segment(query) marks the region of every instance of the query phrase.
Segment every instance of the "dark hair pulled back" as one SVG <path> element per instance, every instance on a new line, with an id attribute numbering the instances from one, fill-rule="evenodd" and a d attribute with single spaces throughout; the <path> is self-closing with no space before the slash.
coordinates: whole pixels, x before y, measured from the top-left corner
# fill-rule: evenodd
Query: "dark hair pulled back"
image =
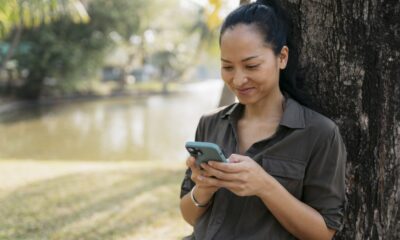
<path id="1" fill-rule="evenodd" d="M 287 46 L 289 49 L 289 56 L 287 65 L 285 69 L 281 70 L 280 75 L 279 83 L 281 91 L 285 92 L 303 105 L 310 106 L 309 98 L 305 93 L 298 88 L 297 83 L 300 79 L 297 77 L 298 51 L 293 40 L 292 21 L 278 1 L 274 0 L 259 0 L 253 3 L 242 5 L 229 14 L 223 23 L 220 32 L 220 43 L 222 36 L 226 30 L 239 24 L 254 25 L 264 37 L 264 42 L 273 49 L 274 52 L 277 56 L 281 51 L 282 47 Z"/>

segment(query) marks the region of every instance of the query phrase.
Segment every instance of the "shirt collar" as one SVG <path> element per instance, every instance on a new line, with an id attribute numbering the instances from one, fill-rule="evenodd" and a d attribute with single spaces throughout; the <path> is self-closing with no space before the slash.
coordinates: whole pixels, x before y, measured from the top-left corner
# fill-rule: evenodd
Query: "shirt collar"
<path id="1" fill-rule="evenodd" d="M 301 129 L 305 128 L 304 107 L 296 101 L 288 96 L 285 96 L 284 110 L 283 115 L 280 122 L 280 125 L 288 127 L 294 129 Z M 245 107 L 242 103 L 234 103 L 226 108 L 223 113 L 221 117 L 224 119 L 229 118 L 237 121 L 242 115 L 243 111 Z"/>

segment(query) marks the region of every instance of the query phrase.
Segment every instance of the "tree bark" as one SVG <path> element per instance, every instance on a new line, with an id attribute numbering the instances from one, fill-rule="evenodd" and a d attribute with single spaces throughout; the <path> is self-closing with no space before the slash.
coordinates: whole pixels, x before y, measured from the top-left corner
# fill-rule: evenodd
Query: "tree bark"
<path id="1" fill-rule="evenodd" d="M 347 204 L 344 218 L 345 222 L 344 228 L 335 239 L 400 239 L 400 73 L 400 2 L 391 0 L 281 0 L 282 4 L 289 11 L 294 23 L 294 33 L 300 56 L 300 64 L 299 73 L 305 78 L 304 88 L 311 95 L 315 109 L 333 119 L 339 126 L 347 148 L 348 156 L 346 175 L 346 186 Z"/>
<path id="2" fill-rule="evenodd" d="M 329 0 L 325 1 L 297 0 L 282 0 L 283 5 L 289 10 L 295 24 L 294 31 L 300 51 L 300 71 L 306 80 L 305 88 L 311 94 L 317 110 L 336 121 L 340 128 L 347 147 L 348 155 L 346 185 L 347 203 L 344 229 L 338 234 L 337 239 L 400 239 L 400 73 L 399 69 L 400 57 L 400 2 L 387 0 Z"/>

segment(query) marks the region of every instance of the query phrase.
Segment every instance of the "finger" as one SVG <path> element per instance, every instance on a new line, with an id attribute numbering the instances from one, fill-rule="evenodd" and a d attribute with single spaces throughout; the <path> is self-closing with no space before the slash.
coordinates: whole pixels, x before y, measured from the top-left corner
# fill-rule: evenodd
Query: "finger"
<path id="1" fill-rule="evenodd" d="M 205 186 L 221 188 L 221 187 L 225 188 L 229 190 L 237 195 L 242 196 L 245 191 L 246 193 L 246 188 L 244 184 L 241 182 L 231 181 L 227 181 L 214 178 L 201 178 L 199 177 L 198 181 L 198 185 L 201 186 Z"/>
<path id="2" fill-rule="evenodd" d="M 235 154 L 230 154 L 232 155 L 228 157 L 230 158 L 228 158 L 230 163 L 237 163 L 241 162 L 241 155 Z"/>
<path id="3" fill-rule="evenodd" d="M 193 156 L 192 158 L 191 156 L 187 158 L 186 163 L 187 167 L 189 167 L 189 168 L 195 164 L 195 160 Z"/>
<path id="4" fill-rule="evenodd" d="M 202 171 L 201 175 L 207 177 L 216 177 L 210 173 L 206 171 Z"/>
<path id="5" fill-rule="evenodd" d="M 196 178 L 197 184 L 202 185 L 200 186 L 217 187 L 219 186 L 218 184 L 219 180 L 215 178 L 202 176 L 200 175 L 199 174 Z"/>
<path id="6" fill-rule="evenodd" d="M 207 164 L 202 164 L 202 166 L 205 170 L 206 172 L 212 176 L 216 177 L 216 178 L 229 181 L 236 180 L 236 175 L 238 174 L 227 173 L 212 167 Z"/>
<path id="7" fill-rule="evenodd" d="M 241 171 L 242 171 L 242 165 L 241 167 L 240 163 L 225 163 L 213 161 L 209 161 L 208 164 L 212 167 L 218 170 L 229 173 L 237 173 Z"/>
<path id="8" fill-rule="evenodd" d="M 232 181 L 227 181 L 219 180 L 219 182 L 217 183 L 219 187 L 222 187 L 227 189 L 235 193 L 236 192 L 240 192 L 245 190 L 244 186 L 245 186 L 242 182 Z"/>
<path id="9" fill-rule="evenodd" d="M 229 162 L 232 163 L 239 163 L 245 161 L 251 160 L 252 159 L 247 156 L 242 155 L 238 154 L 231 154 L 228 159 L 229 159 Z"/>

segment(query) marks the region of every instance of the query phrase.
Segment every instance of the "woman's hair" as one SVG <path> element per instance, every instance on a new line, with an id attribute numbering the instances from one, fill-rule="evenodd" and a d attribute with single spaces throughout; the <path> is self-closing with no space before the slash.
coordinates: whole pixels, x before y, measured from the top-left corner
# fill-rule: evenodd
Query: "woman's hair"
<path id="1" fill-rule="evenodd" d="M 292 24 L 291 20 L 277 0 L 258 0 L 254 3 L 246 4 L 239 7 L 229 14 L 223 23 L 220 32 L 220 44 L 222 36 L 226 30 L 239 24 L 254 25 L 259 31 L 264 38 L 264 42 L 273 49 L 276 56 L 281 52 L 282 47 L 287 46 L 289 49 L 289 57 L 287 65 L 285 69 L 281 70 L 280 74 L 279 85 L 281 90 L 289 94 L 293 98 L 304 105 L 309 106 L 310 104 L 308 96 L 297 87 L 298 76 L 296 76 L 297 72 L 298 58 L 298 52 L 293 40 L 292 28 Z"/>

